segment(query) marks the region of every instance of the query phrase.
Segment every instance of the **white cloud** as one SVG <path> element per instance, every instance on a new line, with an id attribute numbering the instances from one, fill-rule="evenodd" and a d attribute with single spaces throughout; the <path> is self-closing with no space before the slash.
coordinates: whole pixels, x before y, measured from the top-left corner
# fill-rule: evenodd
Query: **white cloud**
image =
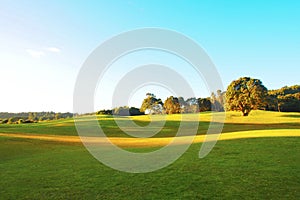
<path id="1" fill-rule="evenodd" d="M 26 49 L 26 52 L 31 56 L 35 58 L 39 58 L 45 55 L 46 54 L 42 51 L 38 50 Z"/>
<path id="2" fill-rule="evenodd" d="M 50 47 L 46 48 L 46 50 L 52 52 L 57 53 L 61 52 L 61 49 L 54 47 Z"/>
<path id="3" fill-rule="evenodd" d="M 46 55 L 46 52 L 44 51 L 55 53 L 60 53 L 61 51 L 61 49 L 54 47 L 46 47 L 48 48 L 44 48 L 44 50 L 40 50 L 26 49 L 26 51 L 28 54 L 34 58 L 39 58 Z"/>

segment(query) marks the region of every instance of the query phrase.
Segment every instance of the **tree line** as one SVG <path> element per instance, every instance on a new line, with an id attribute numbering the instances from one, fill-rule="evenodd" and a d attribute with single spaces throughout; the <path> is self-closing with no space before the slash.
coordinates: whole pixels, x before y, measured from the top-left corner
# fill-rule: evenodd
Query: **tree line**
<path id="1" fill-rule="evenodd" d="M 57 112 L 24 112 L 16 113 L 0 112 L 0 123 L 14 124 L 29 123 L 35 123 L 41 121 L 58 120 L 56 119 L 72 118 L 73 116 L 73 114 L 68 112 L 64 113 Z"/>
<path id="2" fill-rule="evenodd" d="M 164 102 L 159 98 L 158 98 L 152 93 L 147 93 L 145 98 L 142 103 L 140 109 L 126 106 L 115 108 L 112 110 L 102 110 L 97 112 L 97 114 L 110 114 L 127 116 L 131 115 L 154 114 L 166 114 L 189 113 L 195 113 L 209 111 L 223 112 L 224 111 L 241 111 L 243 116 L 248 116 L 251 111 L 257 109 L 261 110 L 285 112 L 300 112 L 300 85 L 297 85 L 289 87 L 286 86 L 277 90 L 269 90 L 262 84 L 261 80 L 248 77 L 243 77 L 239 79 L 232 81 L 225 91 L 218 90 L 216 93 L 212 93 L 210 97 L 202 98 L 191 97 L 185 100 L 183 97 L 179 97 L 169 96 Z"/>
<path id="3" fill-rule="evenodd" d="M 241 111 L 243 116 L 248 116 L 251 111 L 257 109 L 262 110 L 284 112 L 300 112 L 300 85 L 286 86 L 276 90 L 268 90 L 259 79 L 255 79 L 248 77 L 243 77 L 239 79 L 232 81 L 225 91 L 218 90 L 216 93 L 212 93 L 210 97 L 200 98 L 193 97 L 185 99 L 182 97 L 169 96 L 164 102 L 152 93 L 147 93 L 140 108 L 123 106 L 112 109 L 96 111 L 96 114 L 116 115 L 125 116 L 129 116 L 149 114 L 166 114 L 189 113 L 195 113 L 209 111 L 221 112 L 226 111 Z M 31 123 L 48 120 L 55 120 L 63 118 L 69 118 L 73 117 L 73 113 L 37 112 L 28 112 L 16 113 L 0 112 L 0 123 L 6 123 L 10 124 L 19 123 Z"/>

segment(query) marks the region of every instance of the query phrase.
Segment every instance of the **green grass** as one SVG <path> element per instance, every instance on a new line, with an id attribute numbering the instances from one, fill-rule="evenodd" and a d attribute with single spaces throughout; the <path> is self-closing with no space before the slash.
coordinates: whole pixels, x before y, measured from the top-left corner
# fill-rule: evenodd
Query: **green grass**
<path id="1" fill-rule="evenodd" d="M 226 114 L 226 118 L 223 130 L 223 133 L 242 131 L 255 130 L 289 129 L 300 129 L 300 113 L 283 113 L 259 111 L 252 111 L 248 117 L 242 117 L 239 112 L 229 112 Z M 78 135 L 75 128 L 73 119 L 68 119 L 64 120 L 60 120 L 30 124 L 11 124 L 13 125 L 0 124 L 0 133 L 11 133 L 34 134 L 66 135 L 73 136 Z M 99 115 L 98 117 L 101 127 L 106 135 L 110 137 L 130 137 L 121 130 L 117 125 L 112 116 Z M 175 136 L 176 133 L 181 121 L 181 115 L 172 115 L 167 117 L 167 120 L 163 129 L 153 137 L 170 137 Z M 200 135 L 206 134 L 211 118 L 211 112 L 201 113 L 200 116 L 199 126 L 197 134 Z M 120 117 L 116 119 L 119 120 L 128 121 L 132 120 L 140 126 L 145 126 L 149 124 L 149 116 L 135 116 L 133 117 Z M 90 126 L 89 116 L 80 118 L 85 126 Z M 154 123 L 165 118 L 167 116 L 156 115 L 152 117 Z M 191 119 L 195 119 L 196 114 L 187 114 Z M 187 120 L 186 124 L 192 123 Z"/>
<path id="2" fill-rule="evenodd" d="M 223 141 L 219 141 L 208 156 L 203 159 L 197 158 L 202 143 L 193 144 L 185 154 L 170 166 L 154 172 L 145 174 L 132 174 L 116 171 L 98 162 L 81 144 L 52 142 L 48 141 L 15 138 L 1 136 L 0 141 L 0 199 L 300 199 L 300 137 L 289 137 L 242 139 Z M 282 131 L 283 135 L 291 129 L 300 131 L 300 113 L 282 113 L 255 111 L 248 117 L 241 117 L 240 113 L 232 112 L 227 112 L 223 133 L 246 131 L 256 131 L 260 133 L 266 130 L 273 130 Z M 40 134 L 63 135 L 77 135 L 73 121 L 69 119 L 32 124 L 10 125 L 0 125 L 0 133 Z M 116 125 L 112 117 L 106 116 L 98 116 L 100 124 L 108 136 L 126 136 Z M 173 136 L 177 129 L 180 122 L 181 115 L 168 116 L 164 129 L 156 137 L 162 137 Z M 198 134 L 205 134 L 211 117 L 211 113 L 202 113 L 200 118 Z M 149 122 L 149 116 L 138 116 L 128 118 L 120 116 L 119 120 L 134 120 L 138 125 L 146 126 Z M 158 148 L 135 148 L 127 150 L 138 152 L 149 152 Z M 88 117 L 81 117 L 87 127 L 90 123 Z M 154 121 L 162 120 L 165 116 L 152 116 Z M 187 122 L 196 115 L 187 115 Z"/>
<path id="3" fill-rule="evenodd" d="M 2 199 L 185 199 L 210 199 L 214 198 L 231 199 L 300 199 L 300 140 L 296 138 L 266 138 L 228 141 L 219 141 L 211 153 L 205 159 L 197 159 L 200 144 L 194 144 L 183 156 L 170 166 L 155 172 L 144 174 L 130 174 L 113 170 L 103 165 L 96 160 L 80 145 L 73 145 L 34 140 L 10 138 L 2 137 L 0 149 L 1 162 L 0 169 L 1 190 L 0 195 Z"/>

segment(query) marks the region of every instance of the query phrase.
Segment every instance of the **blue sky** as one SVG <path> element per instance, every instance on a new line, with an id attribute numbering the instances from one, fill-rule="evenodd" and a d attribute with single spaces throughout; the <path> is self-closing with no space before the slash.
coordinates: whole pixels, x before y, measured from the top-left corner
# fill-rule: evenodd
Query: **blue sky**
<path id="1" fill-rule="evenodd" d="M 214 62 L 221 76 L 225 88 L 233 80 L 243 76 L 249 76 L 261 79 L 268 89 L 273 89 L 288 85 L 299 84 L 300 54 L 300 2 L 291 0 L 279 1 L 197 1 L 172 0 L 158 1 L 116 1 L 36 1 L 32 0 L 22 1 L 0 0 L 0 78 L 1 92 L 0 111 L 16 112 L 23 111 L 72 111 L 74 83 L 81 66 L 90 53 L 104 41 L 119 33 L 139 28 L 150 27 L 156 27 L 170 29 L 182 33 L 196 41 L 204 49 Z M 149 87 L 138 91 L 130 101 L 130 105 L 139 106 L 146 90 L 154 89 L 158 97 L 165 99 L 169 92 Z M 103 88 L 96 95 L 96 108 L 109 108 L 111 101 L 110 97 L 104 98 L 102 94 L 110 93 L 112 88 L 108 86 Z M 202 87 L 203 81 L 191 80 L 199 90 L 196 94 L 203 97 L 209 95 L 208 91 Z M 118 74 L 115 81 L 122 76 L 123 71 L 116 66 L 111 74 Z M 183 76 L 189 77 L 189 72 L 183 72 Z M 111 79 L 107 78 L 107 86 Z"/>

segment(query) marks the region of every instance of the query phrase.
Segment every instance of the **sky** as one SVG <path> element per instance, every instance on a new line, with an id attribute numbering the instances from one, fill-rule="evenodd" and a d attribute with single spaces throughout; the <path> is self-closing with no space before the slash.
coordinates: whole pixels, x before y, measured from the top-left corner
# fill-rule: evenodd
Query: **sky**
<path id="1" fill-rule="evenodd" d="M 82 1 L 59 0 L 45 1 L 28 0 L 24 1 L 8 0 L 0 0 L 0 83 L 1 87 L 0 112 L 35 112 L 40 111 L 73 112 L 73 95 L 75 82 L 82 65 L 94 49 L 110 38 L 121 33 L 140 28 L 153 27 L 172 30 L 185 35 L 195 41 L 204 49 L 215 65 L 221 77 L 225 90 L 232 80 L 247 76 L 260 79 L 268 89 L 276 89 L 284 86 L 299 84 L 300 54 L 300 1 L 286 0 L 219 1 L 215 0 L 190 1 L 178 0 L 156 0 L 148 1 L 144 0 Z M 95 110 L 112 108 L 112 97 L 114 89 L 119 80 L 135 66 L 152 63 L 163 63 L 170 66 L 188 80 L 195 90 L 195 96 L 204 97 L 211 95 L 205 86 L 205 81 L 195 75 L 188 64 L 178 58 L 162 52 L 145 51 L 132 54 L 120 59 L 113 64 L 99 82 L 95 95 Z M 155 93 L 157 97 L 164 99 L 169 95 L 173 95 L 172 91 L 157 85 L 149 85 L 135 90 L 128 101 L 128 105 L 139 107 L 147 92 Z"/>

